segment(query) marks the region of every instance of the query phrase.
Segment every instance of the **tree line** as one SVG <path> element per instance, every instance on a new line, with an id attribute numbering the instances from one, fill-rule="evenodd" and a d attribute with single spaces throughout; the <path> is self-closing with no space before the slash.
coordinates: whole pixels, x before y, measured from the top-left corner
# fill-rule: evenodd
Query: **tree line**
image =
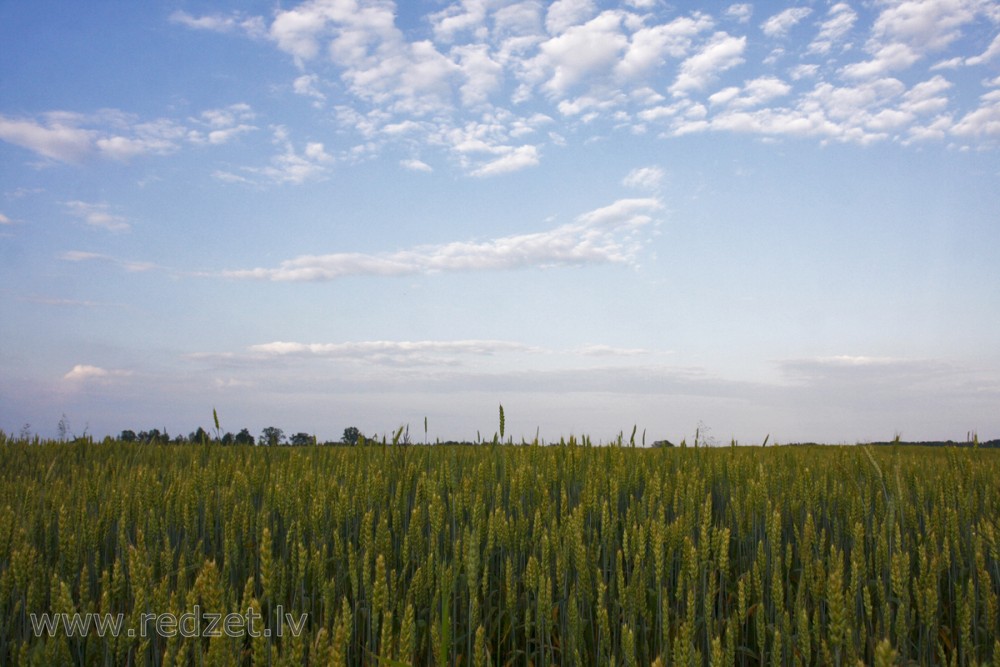
<path id="1" fill-rule="evenodd" d="M 345 428 L 341 440 L 319 442 L 315 436 L 304 432 L 299 432 L 289 436 L 280 428 L 268 425 L 256 437 L 245 427 L 237 433 L 227 432 L 223 434 L 218 431 L 213 435 L 200 426 L 187 435 L 179 434 L 172 436 L 165 429 L 161 430 L 156 428 L 138 431 L 127 429 L 120 433 L 118 439 L 123 442 L 145 444 L 183 444 L 187 443 L 218 444 L 226 446 L 303 446 L 320 444 L 325 445 L 356 445 L 363 437 L 359 429 L 353 426 Z"/>

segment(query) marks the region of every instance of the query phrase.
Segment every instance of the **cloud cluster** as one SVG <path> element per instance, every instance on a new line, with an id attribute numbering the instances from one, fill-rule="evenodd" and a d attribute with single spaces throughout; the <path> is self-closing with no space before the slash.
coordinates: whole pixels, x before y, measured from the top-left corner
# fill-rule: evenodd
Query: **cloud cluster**
<path id="1" fill-rule="evenodd" d="M 404 250 L 376 253 L 334 253 L 319 255 L 304 255 L 284 261 L 274 268 L 235 269 L 221 272 L 181 272 L 149 262 L 127 260 L 100 253 L 75 250 L 62 253 L 58 258 L 71 262 L 95 262 L 109 264 L 130 272 L 157 270 L 167 271 L 175 275 L 282 282 L 323 282 L 351 276 L 394 276 L 448 272 L 485 271 L 605 264 L 634 264 L 638 253 L 650 238 L 650 230 L 659 222 L 655 216 L 664 206 L 658 197 L 619 199 L 611 204 L 579 215 L 574 221 L 545 231 L 513 235 L 482 241 L 459 241 L 436 245 L 423 245 Z M 114 226 L 119 218 L 108 213 L 108 205 L 69 201 L 66 207 L 78 215 Z M 653 189 L 662 178 L 662 172 L 655 166 L 631 172 L 624 182 L 638 188 Z"/>
<path id="2" fill-rule="evenodd" d="M 192 29 L 224 33 L 242 32 L 255 37 L 263 37 L 266 33 L 266 24 L 263 18 L 258 16 L 248 17 L 238 12 L 227 15 L 221 14 L 213 14 L 196 17 L 182 10 L 177 10 L 170 15 L 170 21 Z"/>
<path id="3" fill-rule="evenodd" d="M 421 375 L 427 382 L 436 376 L 454 377 L 452 373 L 492 373 L 523 365 L 516 360 L 524 355 L 547 358 L 546 364 L 557 368 L 564 362 L 583 363 L 592 369 L 603 368 L 610 364 L 617 368 L 632 361 L 646 363 L 665 353 L 639 348 L 627 348 L 604 344 L 588 344 L 573 348 L 552 348 L 515 341 L 491 339 L 439 340 L 372 340 L 312 343 L 277 341 L 252 345 L 241 351 L 221 353 L 200 353 L 187 356 L 188 360 L 223 367 L 232 372 L 252 372 L 265 366 L 272 375 L 285 370 L 299 373 L 314 367 L 317 359 L 338 365 L 338 374 L 370 373 L 373 366 L 397 369 L 413 368 L 428 375 Z"/>
<path id="4" fill-rule="evenodd" d="M 538 348 L 519 343 L 500 340 L 448 340 L 396 341 L 380 340 L 333 343 L 303 343 L 278 341 L 250 346 L 249 351 L 252 356 L 268 358 L 299 357 L 312 357 L 390 365 L 438 365 L 451 366 L 459 363 L 457 358 L 468 356 L 490 356 L 507 353 L 539 352 Z"/>
<path id="5" fill-rule="evenodd" d="M 237 172 L 221 169 L 214 172 L 213 176 L 220 181 L 233 183 L 240 182 L 246 183 L 265 182 L 280 184 L 300 184 L 308 180 L 319 179 L 326 175 L 335 160 L 334 156 L 328 153 L 323 142 L 307 141 L 302 149 L 297 149 L 290 137 L 290 133 L 285 126 L 275 126 L 272 130 L 273 135 L 272 144 L 279 150 L 271 159 L 271 164 L 264 166 L 243 166 Z"/>
<path id="6" fill-rule="evenodd" d="M 980 0 L 885 0 L 865 27 L 851 2 L 835 2 L 824 11 L 802 6 L 783 9 L 751 25 L 752 4 L 733 4 L 715 16 L 700 10 L 678 15 L 653 2 L 624 2 L 615 8 L 586 0 L 561 0 L 546 5 L 533 2 L 491 3 L 480 0 L 455 1 L 424 17 L 430 34 L 399 27 L 394 3 L 347 0 L 307 0 L 255 22 L 240 14 L 198 17 L 177 13 L 173 20 L 190 28 L 243 33 L 268 40 L 301 67 L 293 89 L 320 107 L 328 101 L 324 91 L 338 85 L 347 91 L 347 101 L 336 106 L 338 120 L 361 137 L 367 152 L 400 142 L 417 152 L 443 148 L 469 175 L 493 176 L 534 166 L 542 159 L 546 144 L 564 141 L 566 134 L 602 121 L 640 133 L 652 129 L 667 137 L 702 131 L 735 132 L 853 142 L 942 140 L 960 144 L 995 141 L 1000 134 L 992 123 L 994 101 L 985 95 L 974 109 L 961 97 L 942 89 L 932 111 L 907 108 L 907 96 L 931 80 L 932 58 L 955 46 L 963 35 L 996 27 L 998 11 Z M 947 61 L 951 67 L 985 66 L 1000 54 L 1000 35 L 973 52 Z M 764 63 L 774 72 L 754 77 L 744 76 L 756 42 L 772 48 Z M 422 171 L 433 167 L 417 154 L 401 166 Z M 556 134 L 542 135 L 543 125 L 562 123 Z M 902 81 L 918 81 L 910 90 Z M 852 97 L 859 104 L 845 109 Z"/>
<path id="7" fill-rule="evenodd" d="M 659 190 L 665 178 L 665 174 L 662 168 L 655 166 L 649 166 L 635 169 L 629 172 L 623 180 L 623 185 L 627 187 L 654 192 Z"/>
<path id="8" fill-rule="evenodd" d="M 68 213 L 83 220 L 89 226 L 115 232 L 127 231 L 132 227 L 125 217 L 111 212 L 108 204 L 103 202 L 97 203 L 91 203 L 76 200 L 65 202 L 65 207 Z"/>
<path id="9" fill-rule="evenodd" d="M 943 400 L 962 401 L 970 406 L 995 401 L 1000 394 L 997 371 L 988 364 L 973 366 L 952 360 L 920 358 L 901 358 L 855 355 L 839 355 L 824 357 L 785 359 L 775 364 L 790 386 L 810 393 L 837 396 L 839 401 L 848 404 L 856 402 L 880 405 L 905 402 L 910 405 Z"/>
<path id="10" fill-rule="evenodd" d="M 919 359 L 848 354 L 820 357 L 781 359 L 773 362 L 780 378 L 771 382 L 728 379 L 705 367 L 663 364 L 669 351 L 621 347 L 598 343 L 571 348 L 551 348 L 518 341 L 473 339 L 469 340 L 380 340 L 313 343 L 276 341 L 254 345 L 238 352 L 191 354 L 187 360 L 235 373 L 241 385 L 288 380 L 287 391 L 301 392 L 303 382 L 321 392 L 342 386 L 344 391 L 381 391 L 415 389 L 421 392 L 459 392 L 490 386 L 491 390 L 566 394 L 599 392 L 631 396 L 684 396 L 719 399 L 770 410 L 807 405 L 810 413 L 863 415 L 875 408 L 881 420 L 891 420 L 894 415 L 914 413 L 946 402 L 964 406 L 974 413 L 995 404 L 1000 395 L 997 368 L 932 358 Z M 515 360 L 527 355 L 545 358 L 544 363 L 525 364 Z M 320 359 L 338 367 L 333 381 L 328 367 L 315 364 Z M 380 374 L 377 367 L 391 368 L 391 372 Z"/>
<path id="11" fill-rule="evenodd" d="M 176 152 L 186 145 L 221 145 L 257 128 L 248 122 L 255 116 L 248 105 L 240 103 L 224 108 L 206 110 L 197 117 L 182 121 L 165 118 L 143 120 L 134 115 L 113 109 L 105 109 L 93 114 L 65 112 L 48 112 L 34 118 L 11 118 L 0 114 L 0 139 L 27 149 L 44 158 L 65 163 L 80 163 L 92 158 L 105 158 L 122 162 L 149 155 L 165 155 Z"/>
<path id="12" fill-rule="evenodd" d="M 373 254 L 355 253 L 336 253 L 321 255 L 305 255 L 282 262 L 278 267 L 230 270 L 222 274 L 228 278 L 276 281 L 327 281 L 349 276 L 365 275 L 392 276 L 427 273 L 610 263 L 630 264 L 644 241 L 642 232 L 654 222 L 653 215 L 663 207 L 658 198 L 620 199 L 607 206 L 582 214 L 574 221 L 546 231 L 502 237 L 486 241 L 468 241 L 419 246 L 406 250 Z"/>
<path id="13" fill-rule="evenodd" d="M 844 49 L 849 48 L 850 44 L 844 42 L 857 21 L 858 16 L 848 3 L 840 2 L 830 7 L 825 18 L 819 25 L 817 33 L 806 49 L 808 55 L 825 55 L 831 53 L 834 47 L 839 45 Z"/>
<path id="14" fill-rule="evenodd" d="M 856 2 L 838 0 L 825 9 L 794 5 L 751 22 L 753 5 L 733 4 L 713 15 L 704 10 L 678 11 L 658 2 L 633 0 L 609 4 L 583 0 L 500 2 L 461 0 L 446 2 L 413 25 L 402 25 L 392 0 L 303 0 L 259 16 L 238 12 L 197 15 L 178 10 L 169 19 L 178 28 L 247 37 L 291 60 L 300 69 L 285 89 L 337 120 L 338 132 L 324 136 L 280 137 L 286 118 L 269 119 L 275 153 L 268 164 L 215 167 L 216 178 L 232 182 L 295 184 L 324 177 L 335 163 L 365 159 L 391 147 L 409 155 L 400 168 L 433 171 L 437 154 L 473 177 L 494 177 L 537 166 L 551 148 L 580 135 L 585 139 L 621 131 L 671 137 L 698 132 L 747 133 L 769 138 L 784 137 L 860 143 L 941 141 L 957 147 L 990 147 L 1000 142 L 995 85 L 987 76 L 980 91 L 946 70 L 990 68 L 1000 57 L 999 13 L 993 3 L 976 0 L 884 0 L 862 15 Z M 184 118 L 140 119 L 112 109 L 87 115 L 57 111 L 26 117 L 0 116 L 0 138 L 50 160 L 75 164 L 97 156 L 120 161 L 175 152 L 185 146 L 213 146 L 235 141 L 260 129 L 255 112 L 243 103 Z M 911 100 L 932 84 L 938 87 L 932 103 L 914 105 Z"/>
<path id="15" fill-rule="evenodd" d="M 793 7 L 784 10 L 772 16 L 763 23 L 761 27 L 762 32 L 767 36 L 773 38 L 781 38 L 787 35 L 792 28 L 811 14 L 812 10 L 807 7 Z"/>

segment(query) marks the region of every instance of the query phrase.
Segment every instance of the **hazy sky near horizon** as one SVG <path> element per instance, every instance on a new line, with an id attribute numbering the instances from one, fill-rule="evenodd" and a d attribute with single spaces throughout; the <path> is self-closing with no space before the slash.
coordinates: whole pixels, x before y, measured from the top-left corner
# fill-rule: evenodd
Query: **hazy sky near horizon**
<path id="1" fill-rule="evenodd" d="M 409 423 L 414 439 L 455 439 L 493 436 L 501 402 L 514 439 L 587 434 L 604 442 L 635 425 L 649 439 L 691 437 L 700 422 L 718 439 L 845 442 L 873 439 L 961 439 L 973 428 L 983 437 L 1000 437 L 1000 5 L 980 0 L 710 3 L 697 10 L 659 0 L 458 1 L 92 2 L 0 2 L 0 429 L 54 435 L 62 414 L 79 435 L 165 427 L 172 435 L 210 426 L 214 407 L 226 431 L 273 426 L 335 439 L 348 425 L 379 434 Z"/>

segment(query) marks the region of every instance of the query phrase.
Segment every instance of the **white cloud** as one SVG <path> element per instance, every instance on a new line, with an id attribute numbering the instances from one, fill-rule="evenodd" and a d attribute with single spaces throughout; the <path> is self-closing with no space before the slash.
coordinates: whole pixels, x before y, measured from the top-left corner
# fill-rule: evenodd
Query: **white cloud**
<path id="1" fill-rule="evenodd" d="M 729 87 L 710 96 L 709 101 L 713 106 L 728 106 L 732 108 L 749 108 L 761 105 L 772 100 L 789 94 L 792 89 L 790 85 L 774 77 L 763 77 L 746 82 L 742 89 L 735 87 Z"/>
<path id="2" fill-rule="evenodd" d="M 924 379 L 930 380 L 936 375 L 950 372 L 953 367 L 941 361 L 858 355 L 837 355 L 802 359 L 789 359 L 778 362 L 781 369 L 789 377 L 801 381 L 831 380 L 837 378 L 866 378 L 873 379 L 881 377 L 883 382 L 893 383 L 905 377 L 924 375 Z"/>
<path id="3" fill-rule="evenodd" d="M 816 76 L 819 69 L 818 65 L 814 64 L 806 64 L 804 63 L 793 67 L 789 72 L 789 75 L 792 79 L 797 81 L 802 79 Z"/>
<path id="4" fill-rule="evenodd" d="M 68 372 L 64 375 L 64 379 L 71 380 L 81 380 L 93 378 L 103 378 L 109 376 L 109 371 L 95 366 L 78 364 L 74 366 L 72 370 Z"/>
<path id="5" fill-rule="evenodd" d="M 842 68 L 841 73 L 844 77 L 856 79 L 880 77 L 899 70 L 903 70 L 909 67 L 919 60 L 921 56 L 910 47 L 902 43 L 893 43 L 880 47 L 874 54 L 871 60 L 853 63 Z"/>
<path id="6" fill-rule="evenodd" d="M 936 117 L 929 122 L 924 124 L 914 124 L 906 129 L 907 136 L 902 142 L 905 146 L 915 142 L 930 141 L 940 141 L 944 139 L 951 130 L 953 123 L 953 119 L 944 115 Z"/>
<path id="7" fill-rule="evenodd" d="M 607 11 L 583 25 L 572 26 L 559 35 L 541 44 L 538 55 L 526 64 L 530 81 L 544 81 L 542 88 L 554 96 L 561 97 L 571 88 L 587 78 L 609 73 L 628 45 L 628 39 L 622 30 L 622 15 L 616 12 Z"/>
<path id="8" fill-rule="evenodd" d="M 106 202 L 92 203 L 76 200 L 63 203 L 70 214 L 83 220 L 88 225 L 93 227 L 117 232 L 128 231 L 131 227 L 126 218 L 110 212 L 110 207 Z"/>
<path id="9" fill-rule="evenodd" d="M 293 91 L 297 94 L 313 98 L 313 105 L 317 108 L 321 108 L 326 99 L 326 95 L 318 89 L 318 85 L 320 81 L 319 76 L 315 74 L 306 74 L 298 77 L 293 81 Z"/>
<path id="10" fill-rule="evenodd" d="M 325 281 L 353 275 L 371 275 L 390 276 L 450 271 L 495 270 L 566 265 L 617 263 L 626 264 L 632 262 L 642 243 L 638 233 L 654 221 L 651 214 L 663 207 L 657 198 L 619 200 L 609 206 L 580 215 L 574 222 L 543 232 L 503 237 L 483 242 L 455 242 L 443 245 L 421 246 L 408 250 L 375 254 L 341 253 L 302 256 L 284 262 L 276 269 L 261 268 L 227 271 L 223 275 L 230 278 L 278 281 Z"/>
<path id="11" fill-rule="evenodd" d="M 120 260 L 110 256 L 102 254 L 84 251 L 68 251 L 60 255 L 60 259 L 65 261 L 78 262 L 92 261 L 108 263 L 116 265 L 129 272 L 141 272 L 151 270 L 158 267 L 154 264 L 147 262 L 141 262 L 125 260 Z"/>
<path id="12" fill-rule="evenodd" d="M 123 118 L 121 121 L 131 136 L 116 135 L 98 139 L 94 144 L 101 155 L 120 161 L 127 161 L 140 155 L 166 155 L 176 151 L 188 132 L 181 124 L 168 119 L 161 119 L 145 122 L 132 122 L 132 118 Z"/>
<path id="13" fill-rule="evenodd" d="M 573 99 L 566 99 L 559 102 L 557 108 L 562 116 L 580 116 L 584 122 L 589 122 L 600 116 L 600 112 L 607 111 L 624 104 L 626 100 L 626 96 L 622 93 L 605 96 L 582 95 Z"/>
<path id="14" fill-rule="evenodd" d="M 664 171 L 659 166 L 651 166 L 634 169 L 629 172 L 623 181 L 623 185 L 627 187 L 654 192 L 660 188 L 665 177 Z"/>
<path id="15" fill-rule="evenodd" d="M 63 377 L 64 380 L 75 382 L 100 381 L 107 381 L 112 379 L 131 376 L 132 372 L 123 370 L 110 370 L 91 365 L 81 364 L 77 364 L 68 372 Z"/>
<path id="16" fill-rule="evenodd" d="M 549 7 L 546 13 L 545 26 L 548 32 L 553 35 L 560 34 L 570 27 L 581 24 L 593 17 L 596 12 L 596 6 L 593 0 L 555 0 Z"/>
<path id="17" fill-rule="evenodd" d="M 953 85 L 942 76 L 937 75 L 928 80 L 915 85 L 903 95 L 903 102 L 900 106 L 907 111 L 915 114 L 936 113 L 944 111 L 948 104 L 948 98 L 940 94 L 950 89 Z"/>
<path id="18" fill-rule="evenodd" d="M 735 19 L 740 23 L 748 23 L 753 13 L 753 5 L 749 3 L 739 3 L 731 5 L 726 9 L 725 14 L 727 17 Z"/>
<path id="19" fill-rule="evenodd" d="M 7 216 L 2 213 L 0 213 L 0 225 L 12 225 L 13 221 Z"/>
<path id="20" fill-rule="evenodd" d="M 336 364 L 340 373 L 350 374 L 362 364 L 385 365 L 396 367 L 437 367 L 433 374 L 463 366 L 474 368 L 477 375 L 491 367 L 501 369 L 510 367 L 512 357 L 527 355 L 543 355 L 557 365 L 560 359 L 582 360 L 593 368 L 593 360 L 600 359 L 648 358 L 671 353 L 641 348 L 622 347 L 600 343 L 582 345 L 570 348 L 548 348 L 516 341 L 492 339 L 461 339 L 457 340 L 372 340 L 313 343 L 278 341 L 252 345 L 242 352 L 202 353 L 187 355 L 190 360 L 213 362 L 230 368 L 255 368 L 265 364 L 272 373 L 281 369 L 298 369 L 319 359 Z"/>
<path id="21" fill-rule="evenodd" d="M 200 117 L 188 119 L 193 126 L 208 129 L 208 134 L 171 119 L 164 118 L 142 121 L 133 115 L 114 109 L 105 109 L 90 115 L 56 111 L 43 114 L 44 122 L 24 119 L 10 119 L 0 115 L 0 139 L 25 147 L 45 157 L 68 163 L 79 163 L 92 156 L 104 157 L 123 162 L 145 155 L 168 155 L 180 149 L 185 141 L 194 144 L 218 144 L 227 142 L 233 137 L 257 128 L 244 122 L 255 116 L 247 104 L 236 104 L 226 108 L 204 111 Z"/>
<path id="22" fill-rule="evenodd" d="M 786 106 L 773 106 L 769 101 L 790 91 L 787 83 L 767 77 L 748 82 L 743 88 L 728 87 L 708 97 L 715 115 L 700 117 L 692 114 L 695 107 L 667 109 L 659 118 L 671 122 L 673 135 L 707 130 L 755 134 L 766 136 L 813 137 L 867 145 L 878 141 L 897 140 L 905 145 L 917 140 L 943 139 L 952 128 L 953 122 L 947 113 L 948 100 L 945 94 L 953 85 L 939 74 L 908 89 L 899 79 L 887 77 L 865 81 L 852 86 L 838 86 L 822 81 Z M 989 119 L 993 112 L 985 99 L 979 111 L 968 116 L 968 124 L 961 127 L 961 136 L 984 138 L 992 133 Z"/>
<path id="23" fill-rule="evenodd" d="M 963 116 L 951 129 L 952 133 L 958 136 L 978 138 L 983 137 L 995 137 L 1000 138 L 1000 90 L 993 90 L 981 96 L 979 107 Z"/>
<path id="24" fill-rule="evenodd" d="M 119 136 L 105 138 L 97 140 L 96 146 L 100 152 L 109 157 L 121 161 L 127 161 L 132 158 L 149 152 L 149 146 L 144 142 L 138 139 Z M 173 145 L 168 144 L 161 145 L 161 149 L 169 149 Z"/>
<path id="25" fill-rule="evenodd" d="M 826 20 L 821 23 L 819 31 L 817 35 L 807 48 L 807 53 L 828 54 L 836 44 L 840 43 L 853 27 L 857 19 L 857 13 L 846 3 L 841 2 L 832 6 L 828 11 Z"/>
<path id="26" fill-rule="evenodd" d="M 472 171 L 471 175 L 479 177 L 494 176 L 519 170 L 538 165 L 539 159 L 537 147 L 532 145 L 523 145 L 516 147 L 503 147 L 501 156 L 483 164 Z"/>
<path id="27" fill-rule="evenodd" d="M 249 350 L 253 353 L 269 356 L 314 356 L 334 358 L 343 358 L 380 359 L 387 356 L 409 356 L 421 354 L 457 354 L 487 356 L 502 352 L 531 352 L 539 349 L 521 343 L 499 340 L 480 340 L 448 340 L 392 341 L 387 340 L 332 343 L 303 343 L 278 341 L 250 346 Z"/>
<path id="28" fill-rule="evenodd" d="M 936 63 L 929 68 L 932 71 L 952 69 L 956 69 L 965 64 L 965 59 L 959 55 L 955 57 L 943 60 Z"/>
<path id="29" fill-rule="evenodd" d="M 208 133 L 207 137 L 208 143 L 215 145 L 219 145 L 227 143 L 239 135 L 254 131 L 259 128 L 254 126 L 245 124 L 241 124 L 234 127 L 224 129 L 214 130 Z"/>
<path id="30" fill-rule="evenodd" d="M 370 3 L 360 7 L 350 0 L 331 0 L 327 2 L 308 2 L 291 9 L 278 12 L 270 28 L 270 35 L 280 49 L 293 56 L 300 67 L 324 53 L 341 69 L 340 77 L 352 94 L 362 100 L 396 112 L 410 114 L 428 114 L 451 106 L 452 87 L 460 72 L 460 66 L 438 51 L 434 43 L 428 40 L 409 42 L 395 25 L 394 6 L 389 3 Z M 305 87 L 309 80 L 302 80 L 299 87 Z"/>
<path id="31" fill-rule="evenodd" d="M 998 34 L 984 52 L 977 56 L 972 57 L 965 59 L 965 64 L 972 66 L 985 64 L 991 61 L 999 55 L 1000 55 L 1000 34 Z"/>
<path id="32" fill-rule="evenodd" d="M 326 152 L 324 144 L 320 142 L 308 142 L 304 151 L 304 157 L 317 163 L 331 162 L 334 158 Z"/>
<path id="33" fill-rule="evenodd" d="M 76 262 L 83 261 L 99 260 L 102 261 L 111 259 L 109 256 L 97 253 L 82 251 L 67 251 L 60 256 L 60 258 L 66 261 L 72 261 Z"/>
<path id="34" fill-rule="evenodd" d="M 922 55 L 927 52 L 942 50 L 961 37 L 961 27 L 975 19 L 976 14 L 983 8 L 983 3 L 973 0 L 905 0 L 887 3 L 875 21 L 872 29 L 873 39 L 879 42 L 889 41 L 904 43 Z"/>
<path id="35" fill-rule="evenodd" d="M 28 296 L 19 296 L 18 300 L 27 302 L 60 307 L 89 308 L 123 307 L 123 304 L 88 300 L 80 300 L 41 296 L 30 295 Z"/>
<path id="36" fill-rule="evenodd" d="M 743 54 L 745 50 L 747 41 L 745 36 L 735 37 L 720 31 L 696 54 L 688 58 L 681 64 L 677 78 L 669 90 L 676 95 L 683 95 L 690 91 L 701 90 L 720 73 L 744 62 Z"/>
<path id="37" fill-rule="evenodd" d="M 203 30 L 222 33 L 228 33 L 241 31 L 252 37 L 263 37 L 266 33 L 265 23 L 262 17 L 255 16 L 247 17 L 237 12 L 227 15 L 215 14 L 196 17 L 182 10 L 177 10 L 170 15 L 169 21 L 197 30 Z"/>
<path id="38" fill-rule="evenodd" d="M 400 165 L 404 168 L 413 171 L 427 172 L 428 173 L 433 172 L 433 168 L 427 163 L 415 158 L 402 160 L 400 161 Z"/>
<path id="39" fill-rule="evenodd" d="M 301 153 L 290 140 L 288 130 L 283 126 L 277 126 L 273 129 L 273 143 L 280 148 L 280 152 L 273 156 L 269 166 L 259 167 L 246 166 L 241 168 L 244 173 L 257 175 L 275 184 L 299 184 L 324 177 L 329 172 L 329 166 L 336 160 L 326 150 L 322 142 L 307 142 Z M 214 175 L 218 179 L 229 183 L 252 182 L 251 179 L 219 169 Z"/>
<path id="40" fill-rule="evenodd" d="M 453 82 L 460 77 L 462 70 L 457 64 L 440 53 L 430 41 L 421 41 L 410 44 L 394 41 L 383 45 L 384 49 L 381 54 L 368 56 L 362 61 L 351 61 L 341 76 L 349 85 L 353 93 L 363 100 L 380 105 L 393 112 L 414 115 L 424 115 L 452 107 Z"/>
<path id="41" fill-rule="evenodd" d="M 435 37 L 439 41 L 450 42 L 454 40 L 459 33 L 471 33 L 478 39 L 485 38 L 487 31 L 486 22 L 487 4 L 485 0 L 463 0 L 460 5 L 454 4 L 439 12 L 430 15 L 429 20 L 433 28 Z"/>
<path id="42" fill-rule="evenodd" d="M 55 119 L 44 125 L 32 120 L 13 119 L 0 115 L 0 139 L 30 150 L 44 157 L 64 162 L 79 162 L 92 152 L 95 132 L 70 125 Z"/>
<path id="43" fill-rule="evenodd" d="M 699 34 L 713 28 L 714 22 L 708 15 L 697 12 L 690 16 L 677 18 L 667 23 L 639 29 L 632 34 L 626 51 L 615 67 L 616 73 L 625 78 L 637 78 L 663 65 L 667 57 L 680 58 L 689 54 L 693 39 Z"/>
<path id="44" fill-rule="evenodd" d="M 883 76 L 892 72 L 907 69 L 927 55 L 944 50 L 961 37 L 963 27 L 974 20 L 983 7 L 977 0 L 907 0 L 887 3 L 873 24 L 866 49 L 873 57 L 869 60 L 850 64 L 843 67 L 840 72 L 844 77 L 857 79 Z M 937 64 L 938 68 L 948 66 L 947 62 Z"/>
<path id="45" fill-rule="evenodd" d="M 624 356 L 628 357 L 649 355 L 651 351 L 641 348 L 623 348 L 600 344 L 592 344 L 580 347 L 575 351 L 579 354 L 587 356 L 608 357 L 615 357 Z"/>
<path id="46" fill-rule="evenodd" d="M 493 14 L 493 37 L 503 44 L 502 51 L 513 52 L 518 52 L 526 46 L 537 44 L 543 36 L 543 7 L 541 3 L 535 0 L 524 0 L 500 8 Z"/>
<path id="47" fill-rule="evenodd" d="M 729 86 L 718 91 L 709 96 L 708 101 L 711 106 L 724 106 L 729 104 L 738 97 L 741 89 L 737 86 Z"/>
<path id="48" fill-rule="evenodd" d="M 804 103 L 807 108 L 811 108 L 815 105 L 823 109 L 829 117 L 839 120 L 857 118 L 861 115 L 883 107 L 896 99 L 906 91 L 905 85 L 897 79 L 887 77 L 851 86 L 837 87 L 823 81 L 805 96 Z"/>
<path id="49" fill-rule="evenodd" d="M 779 13 L 768 18 L 761 26 L 762 32 L 769 37 L 774 38 L 782 38 L 796 25 L 809 15 L 813 11 L 807 7 L 794 7 L 783 10 Z"/>
<path id="50" fill-rule="evenodd" d="M 221 169 L 218 169 L 212 172 L 212 177 L 224 183 L 228 183 L 233 184 L 237 183 L 250 184 L 254 184 L 251 179 L 232 172 Z"/>
<path id="51" fill-rule="evenodd" d="M 491 56 L 487 45 L 467 45 L 453 49 L 452 53 L 456 57 L 461 74 L 465 80 L 461 85 L 459 90 L 462 102 L 466 107 L 488 104 L 491 95 L 501 87 L 503 76 L 503 66 Z"/>
<path id="52" fill-rule="evenodd" d="M 275 41 L 280 49 L 292 55 L 298 63 L 317 57 L 319 50 L 318 35 L 326 30 L 328 17 L 321 3 L 304 3 L 296 8 L 278 12 L 269 29 L 269 37 Z"/>
<path id="53" fill-rule="evenodd" d="M 853 79 L 877 78 L 899 71 L 908 69 L 927 55 L 944 50 L 961 37 L 963 27 L 976 19 L 977 15 L 985 11 L 983 4 L 974 0 L 906 0 L 886 3 L 873 24 L 866 49 L 872 55 L 869 60 L 847 64 L 840 69 L 841 76 Z M 856 18 L 855 13 L 843 2 L 831 8 L 829 18 L 823 25 L 819 34 L 809 48 L 809 52 L 825 54 L 830 51 L 831 46 L 851 28 Z M 995 41 L 983 54 L 966 59 L 966 64 L 980 64 L 994 55 L 992 51 L 1000 51 L 1000 41 Z M 931 69 L 944 69 L 958 66 L 963 61 L 959 56 L 934 64 Z"/>
<path id="54" fill-rule="evenodd" d="M 408 151 L 417 152 L 417 146 L 440 148 L 450 152 L 459 166 L 472 176 L 491 176 L 536 165 L 540 160 L 539 146 L 522 143 L 525 137 L 536 132 L 542 127 L 553 122 L 552 118 L 540 113 L 534 113 L 528 116 L 520 116 L 502 108 L 491 108 L 486 106 L 477 120 L 471 120 L 460 126 L 455 126 L 452 118 L 423 119 L 419 121 L 408 119 L 396 121 L 396 115 L 373 111 L 363 116 L 350 108 L 338 107 L 338 117 L 345 126 L 352 127 L 368 139 L 366 146 L 377 152 L 387 142 L 405 142 Z"/>

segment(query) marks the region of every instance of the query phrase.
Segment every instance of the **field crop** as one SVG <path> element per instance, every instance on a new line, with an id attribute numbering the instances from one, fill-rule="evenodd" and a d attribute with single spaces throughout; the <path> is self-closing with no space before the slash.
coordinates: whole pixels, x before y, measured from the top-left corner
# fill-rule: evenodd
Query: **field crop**
<path id="1" fill-rule="evenodd" d="M 558 445 L 291 447 L 225 447 L 214 444 L 161 445 L 19 442 L 0 436 L 0 665 L 179 665 L 712 665 L 999 664 L 1000 660 L 1000 451 L 967 448 L 849 447 L 663 448 L 593 447 L 575 440 Z M 143 614 L 183 615 L 196 609 L 203 613 L 259 614 L 271 636 L 236 632 L 208 635 L 39 632 L 31 614 L 120 614 L 125 628 L 141 628 Z M 304 622 L 301 633 L 276 634 L 277 611 Z"/>

